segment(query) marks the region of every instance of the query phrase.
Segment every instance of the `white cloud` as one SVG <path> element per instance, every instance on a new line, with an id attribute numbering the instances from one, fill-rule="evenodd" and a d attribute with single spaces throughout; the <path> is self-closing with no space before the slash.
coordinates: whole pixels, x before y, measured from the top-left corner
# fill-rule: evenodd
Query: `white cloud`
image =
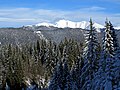
<path id="1" fill-rule="evenodd" d="M 94 7 L 90 7 L 81 9 L 81 10 L 90 11 L 99 11 L 107 9 L 103 7 L 93 6 Z"/>
<path id="2" fill-rule="evenodd" d="M 78 10 L 70 11 L 55 10 L 39 9 L 24 8 L 4 9 L 0 9 L 0 26 L 11 26 L 9 25 L 16 26 L 20 26 L 28 24 L 33 24 L 41 22 L 54 22 L 56 20 L 65 18 L 63 19 L 66 19 L 75 21 L 79 21 L 86 20 L 88 21 L 91 16 L 95 22 L 96 20 L 96 22 L 104 24 L 105 18 L 107 17 L 112 21 L 114 25 L 119 25 L 120 27 L 120 18 L 119 14 L 115 13 L 116 14 L 113 14 L 102 12 L 106 9 L 102 7 L 93 6 L 95 7 L 83 8 Z"/>

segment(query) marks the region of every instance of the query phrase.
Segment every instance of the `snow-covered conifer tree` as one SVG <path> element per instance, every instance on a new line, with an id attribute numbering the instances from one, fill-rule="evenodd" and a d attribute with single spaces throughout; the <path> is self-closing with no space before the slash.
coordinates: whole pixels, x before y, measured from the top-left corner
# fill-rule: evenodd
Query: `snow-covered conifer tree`
<path id="1" fill-rule="evenodd" d="M 64 63 L 63 68 L 63 82 L 64 90 L 72 90 L 72 85 L 70 72 L 68 66 L 68 64 L 67 59 Z"/>
<path id="2" fill-rule="evenodd" d="M 117 37 L 117 35 L 114 28 L 113 27 L 113 26 L 109 20 L 110 31 L 111 29 L 112 35 L 111 33 L 113 40 L 114 53 L 114 57 L 115 59 L 113 63 L 115 64 L 113 64 L 114 70 L 113 69 L 114 73 L 114 78 L 113 76 L 114 79 L 112 81 L 114 87 L 113 88 L 115 89 L 120 88 L 120 49 Z"/>
<path id="3" fill-rule="evenodd" d="M 83 85 L 81 89 L 84 90 L 93 90 L 91 89 L 92 87 L 92 82 L 94 74 L 97 70 L 98 68 L 98 45 L 99 43 L 98 42 L 95 28 L 93 27 L 93 23 L 91 19 L 90 20 L 90 30 L 89 30 L 87 35 L 86 36 L 86 47 L 85 47 L 83 56 L 84 58 L 84 65 L 82 69 L 81 82 Z"/>
<path id="4" fill-rule="evenodd" d="M 53 74 L 53 76 L 50 82 L 50 84 L 48 90 L 64 90 L 63 87 L 64 89 L 63 84 L 63 69 L 62 62 L 60 60 L 57 65 Z"/>
<path id="5" fill-rule="evenodd" d="M 58 87 L 57 82 L 57 71 L 56 68 L 54 72 L 51 80 L 50 83 L 48 90 L 57 90 Z"/>
<path id="6" fill-rule="evenodd" d="M 75 64 L 72 68 L 70 73 L 71 77 L 72 89 L 73 90 L 78 90 L 77 84 L 76 81 L 76 75 Z"/>
<path id="7" fill-rule="evenodd" d="M 95 83 L 96 83 L 95 86 L 95 90 L 103 89 L 106 90 L 114 90 L 118 88 L 119 88 L 118 83 L 120 79 L 119 77 L 119 73 L 120 69 L 118 65 L 116 64 L 120 63 L 118 61 L 120 60 L 116 59 L 116 54 L 118 53 L 117 51 L 119 47 L 117 43 L 117 41 L 114 29 L 111 23 L 107 21 L 106 22 L 106 28 L 104 34 L 103 43 L 103 47 L 101 55 L 101 57 L 99 65 L 99 69 L 97 73 L 96 72 Z"/>
<path id="8" fill-rule="evenodd" d="M 80 80 L 81 80 L 81 70 L 83 66 L 83 60 L 78 56 L 76 61 L 72 68 L 71 72 L 71 76 L 72 80 L 71 78 L 72 82 L 72 90 L 80 90 L 82 86 L 82 84 Z"/>

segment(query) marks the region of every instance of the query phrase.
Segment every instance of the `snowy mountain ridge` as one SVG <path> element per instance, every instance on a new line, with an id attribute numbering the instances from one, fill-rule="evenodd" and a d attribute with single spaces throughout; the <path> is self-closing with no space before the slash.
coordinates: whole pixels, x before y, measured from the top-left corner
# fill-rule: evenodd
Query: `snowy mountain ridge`
<path id="1" fill-rule="evenodd" d="M 54 23 L 50 23 L 44 22 L 33 25 L 27 25 L 24 27 L 28 27 L 32 28 L 42 26 L 44 26 L 48 28 L 54 27 L 59 28 L 75 28 L 88 29 L 89 31 L 89 22 L 87 21 L 75 22 L 68 20 L 63 20 L 65 19 L 61 20 L 60 20 Z M 96 31 L 100 33 L 101 31 L 101 29 L 105 28 L 105 26 L 95 22 L 93 22 L 93 27 L 97 28 L 96 29 Z M 120 30 L 120 27 L 114 27 L 115 29 Z"/>
<path id="2" fill-rule="evenodd" d="M 78 22 L 74 22 L 69 20 L 66 20 L 62 19 L 64 20 L 60 20 L 56 22 L 54 23 L 56 24 L 48 23 L 44 22 L 33 25 L 26 25 L 30 27 L 35 26 L 43 26 L 50 27 L 51 26 L 61 28 L 67 28 L 65 27 L 72 28 L 77 28 L 88 29 L 89 25 L 89 22 L 85 21 Z M 104 28 L 104 26 L 100 24 L 96 23 L 95 23 L 92 25 L 96 28 Z"/>

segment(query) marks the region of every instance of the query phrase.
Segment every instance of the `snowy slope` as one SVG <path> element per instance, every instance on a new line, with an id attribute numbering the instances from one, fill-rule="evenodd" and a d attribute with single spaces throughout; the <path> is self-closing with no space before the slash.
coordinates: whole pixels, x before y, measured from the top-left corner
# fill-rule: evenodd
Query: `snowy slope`
<path id="1" fill-rule="evenodd" d="M 113 28 L 120 30 L 120 26 L 116 27 Z"/>
<path id="2" fill-rule="evenodd" d="M 55 25 L 50 23 L 42 22 L 44 23 L 39 23 L 34 26 L 47 26 L 45 27 L 54 26 L 55 28 Z"/>
<path id="3" fill-rule="evenodd" d="M 106 28 L 104 26 L 97 23 L 94 23 L 93 26 L 94 27 L 96 28 L 96 31 L 100 33 L 102 31 L 100 29 Z"/>
<path id="4" fill-rule="evenodd" d="M 58 20 L 60 21 L 56 22 L 56 26 L 60 28 L 66 28 L 64 27 L 74 28 L 78 28 L 87 29 L 85 28 L 89 26 L 89 22 L 84 21 L 80 22 L 74 22 L 67 20 Z"/>
<path id="5" fill-rule="evenodd" d="M 95 23 L 92 25 L 96 28 L 104 28 L 104 26 L 100 24 L 96 23 Z"/>

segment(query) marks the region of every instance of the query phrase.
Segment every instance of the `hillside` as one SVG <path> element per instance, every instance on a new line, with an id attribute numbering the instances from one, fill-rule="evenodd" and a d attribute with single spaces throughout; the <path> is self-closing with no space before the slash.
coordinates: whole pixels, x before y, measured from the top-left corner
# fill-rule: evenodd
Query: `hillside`
<path id="1" fill-rule="evenodd" d="M 29 27 L 25 28 L 24 27 L 18 28 L 1 28 L 0 31 L 0 43 L 3 44 L 10 44 L 8 43 L 15 44 L 22 44 L 33 43 L 37 41 L 35 40 L 43 39 L 50 40 L 56 43 L 60 43 L 61 41 L 65 39 L 65 37 L 69 39 L 73 39 L 79 42 L 83 42 L 84 40 L 84 35 L 86 30 L 85 29 L 75 28 L 60 28 L 50 27 L 50 28 L 43 26 L 38 26 L 40 27 L 31 28 L 27 28 Z M 101 37 L 102 31 L 100 34 L 98 31 L 98 36 Z M 117 34 L 118 34 L 119 34 L 120 34 L 120 31 L 118 30 L 116 30 Z M 118 41 L 119 39 L 120 41 L 119 37 L 120 39 L 120 36 L 118 35 Z"/>

